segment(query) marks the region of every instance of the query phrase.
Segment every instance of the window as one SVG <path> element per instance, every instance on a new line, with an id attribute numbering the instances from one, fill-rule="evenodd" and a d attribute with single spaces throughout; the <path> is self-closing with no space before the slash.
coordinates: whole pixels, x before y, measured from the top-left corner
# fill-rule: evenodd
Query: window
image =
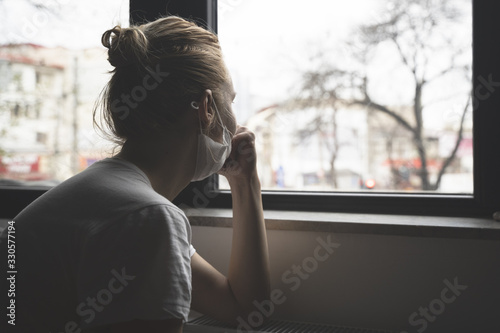
<path id="1" fill-rule="evenodd" d="M 47 134 L 45 133 L 37 132 L 36 135 L 36 142 L 44 144 L 47 142 Z"/>
<path id="2" fill-rule="evenodd" d="M 219 2 L 218 32 L 238 96 L 234 107 L 238 119 L 257 134 L 258 166 L 263 188 L 270 190 L 313 191 L 359 191 L 465 193 L 473 193 L 472 158 L 472 106 L 470 101 L 472 60 L 472 0 L 415 1 L 371 0 L 336 1 L 314 0 L 303 6 L 301 0 L 256 0 L 227 7 L 227 3 Z M 286 15 L 276 15 L 279 8 L 286 8 Z M 256 16 L 261 16 L 259 25 L 251 24 Z"/>
<path id="3" fill-rule="evenodd" d="M 104 157 L 108 153 L 106 143 L 95 134 L 92 125 L 92 110 L 94 103 L 108 76 L 106 72 L 111 69 L 107 62 L 105 48 L 100 45 L 100 35 L 114 24 L 128 25 L 128 0 L 110 0 L 104 4 L 95 0 L 86 2 L 14 0 L 0 1 L 2 12 L 0 47 L 0 69 L 2 73 L 2 85 L 0 89 L 0 116 L 2 120 L 0 127 L 0 161 L 3 166 L 0 170 L 0 184 L 35 185 L 54 185 L 81 171 L 97 159 Z"/>
<path id="4" fill-rule="evenodd" d="M 376 192 L 367 190 L 335 192 L 312 189 L 321 180 L 318 172 L 305 170 L 301 176 L 303 187 L 299 187 L 300 191 L 286 191 L 282 188 L 275 186 L 269 191 L 263 193 L 264 208 L 274 209 L 379 213 L 438 215 L 476 216 L 489 214 L 498 207 L 500 200 L 500 192 L 497 188 L 500 184 L 500 157 L 494 152 L 500 139 L 500 134 L 495 125 L 500 123 L 500 115 L 496 112 L 500 107 L 500 96 L 497 90 L 500 80 L 500 71 L 497 59 L 500 59 L 500 44 L 493 32 L 499 28 L 495 14 L 495 4 L 473 1 L 473 71 L 471 80 L 474 86 L 471 104 L 475 108 L 472 117 L 474 146 L 473 191 L 467 190 L 467 194 L 429 193 Z M 204 22 L 216 31 L 218 15 L 223 25 L 224 16 L 237 11 L 237 6 L 246 6 L 247 2 L 222 0 L 216 1 L 178 0 L 166 2 L 153 0 L 144 1 L 132 0 L 130 4 L 131 19 L 136 22 L 153 19 L 164 13 L 167 7 L 170 14 L 177 14 Z M 219 185 L 219 178 L 215 176 L 201 182 L 193 183 L 176 199 L 176 203 L 199 207 L 231 207 L 230 193 Z M 44 189 L 37 190 L 33 188 L 3 187 L 0 191 L 3 216 L 13 216 L 23 207 L 43 192 Z M 408 137 L 403 137 L 399 140 L 387 142 L 383 140 L 384 131 L 380 131 L 376 134 L 382 137 L 375 141 L 369 148 L 380 153 L 392 151 L 395 156 L 404 154 L 408 146 Z M 256 9 L 249 27 L 264 24 L 260 18 L 264 10 L 274 10 L 276 16 L 287 15 L 288 6 L 269 7 L 267 2 L 263 7 Z M 432 154 L 439 154 L 442 136 L 432 133 L 421 140 Z M 279 166 L 271 165 L 278 185 L 280 180 L 286 187 L 286 169 L 280 170 Z M 394 157 L 400 177 L 404 179 L 411 175 L 412 170 L 405 170 L 400 160 Z M 355 138 L 361 136 L 362 128 L 348 128 L 351 145 L 355 145 Z M 314 9 L 319 12 L 322 7 L 315 7 L 309 2 L 301 1 L 300 6 L 305 9 Z M 449 167 L 460 172 L 471 167 L 460 163 Z M 355 172 L 347 172 L 345 177 L 356 176 Z M 40 106 L 41 119 L 44 117 L 44 107 Z M 363 185 L 370 185 L 369 179 L 363 179 Z M 224 32 L 220 31 L 221 41 L 224 44 Z M 41 84 L 44 80 L 42 72 L 39 79 Z M 371 120 L 376 124 L 378 115 Z M 467 151 L 471 150 L 469 140 Z M 48 135 L 47 142 L 52 141 Z M 92 8 L 87 5 L 81 8 Z M 327 138 L 331 135 L 326 131 Z"/>
<path id="5" fill-rule="evenodd" d="M 419 7 L 401 9 L 411 2 L 371 1 L 336 2 L 328 1 L 266 2 L 218 1 L 218 31 L 238 95 L 235 108 L 240 119 L 257 132 L 261 143 L 259 172 L 264 186 L 263 199 L 265 208 L 274 209 L 441 215 L 488 215 L 497 205 L 492 198 L 499 198 L 498 177 L 492 166 L 499 162 L 489 155 L 499 138 L 492 132 L 484 131 L 498 116 L 494 114 L 500 80 L 494 80 L 498 66 L 491 56 L 491 45 L 498 44 L 487 25 L 495 24 L 487 5 L 469 1 L 442 1 L 427 2 L 442 8 L 446 21 L 436 33 L 447 40 L 435 47 L 444 46 L 436 64 L 427 70 L 431 78 L 443 76 L 442 81 L 431 86 L 429 104 L 435 104 L 422 114 L 429 127 L 415 144 L 414 123 L 398 121 L 397 117 L 389 117 L 387 111 L 394 111 L 405 120 L 415 116 L 415 98 L 408 98 L 402 90 L 385 107 L 371 97 L 368 103 L 351 103 L 368 97 L 352 89 L 352 80 L 362 89 L 365 77 L 376 83 L 367 91 L 380 98 L 390 85 L 394 91 L 404 85 L 401 73 L 406 61 L 411 63 L 402 46 L 392 43 L 399 58 L 381 52 L 377 55 L 357 52 L 360 45 L 351 34 L 346 36 L 351 43 L 339 50 L 334 35 L 340 33 L 323 28 L 325 23 L 342 31 L 353 31 L 353 25 L 373 30 L 383 28 L 384 12 L 375 11 L 377 4 L 385 7 L 386 12 L 399 10 L 390 3 L 400 4 L 400 14 L 414 13 L 420 16 Z M 231 207 L 230 196 L 223 178 L 215 177 L 192 189 L 181 201 L 197 207 Z M 359 64 L 346 57 L 364 56 L 363 62 L 375 62 L 374 68 L 364 67 L 365 72 L 379 72 L 371 75 L 357 75 Z M 419 147 L 424 150 L 428 184 L 424 187 L 421 175 L 422 159 L 418 154 Z M 343 153 L 343 161 L 334 178 L 328 164 L 334 156 L 339 163 Z M 287 146 L 283 163 L 279 163 L 275 146 Z M 339 75 L 345 81 L 330 82 L 321 71 Z M 380 35 L 362 35 L 379 48 Z M 314 84 L 305 90 L 299 79 L 308 76 Z M 332 59 L 347 62 L 349 71 L 339 69 Z M 288 184 L 286 178 L 299 163 L 302 167 Z M 289 141 L 295 136 L 310 141 L 302 146 Z M 396 38 L 392 29 L 385 29 L 386 38 Z M 337 104 L 325 106 L 331 97 L 337 97 Z M 330 159 L 324 156 L 330 139 Z M 454 65 L 464 70 L 451 75 Z M 433 37 L 424 41 L 431 44 L 440 38 Z M 290 102 L 303 103 L 300 107 L 290 106 Z M 452 31 L 450 27 L 456 23 L 461 27 Z M 339 140 L 331 140 L 335 133 L 343 139 Z M 409 24 L 399 22 L 406 30 Z M 294 78 L 300 84 L 290 85 Z M 330 120 L 337 112 L 337 121 Z M 470 43 L 474 38 L 474 50 Z M 487 137 L 492 141 L 483 141 Z"/>
<path id="6" fill-rule="evenodd" d="M 0 4 L 1 19 L 0 24 L 0 123 L 0 185 L 2 189 L 1 213 L 3 217 L 15 215 L 19 210 L 49 187 L 57 184 L 85 168 L 98 158 L 105 157 L 110 151 L 108 144 L 95 133 L 92 126 L 92 107 L 108 76 L 107 71 L 111 69 L 107 62 L 105 48 L 100 45 L 100 35 L 114 24 L 128 25 L 129 5 L 127 0 L 98 1 L 94 0 L 84 2 L 62 1 L 4 0 Z M 14 202 L 13 214 L 3 210 L 9 208 L 10 199 Z"/>

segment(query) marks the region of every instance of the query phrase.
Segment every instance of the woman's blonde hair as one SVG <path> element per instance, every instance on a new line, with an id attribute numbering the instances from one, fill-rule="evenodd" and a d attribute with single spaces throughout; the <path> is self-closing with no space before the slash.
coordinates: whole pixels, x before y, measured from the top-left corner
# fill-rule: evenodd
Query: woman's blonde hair
<path id="1" fill-rule="evenodd" d="M 182 116 L 181 111 L 186 109 L 192 101 L 199 101 L 205 89 L 211 89 L 214 100 L 222 114 L 223 119 L 228 117 L 226 105 L 230 102 L 228 92 L 230 77 L 224 62 L 218 38 L 215 34 L 198 26 L 194 23 L 176 16 L 168 16 L 140 26 L 131 26 L 125 29 L 118 26 L 106 31 L 102 36 L 102 43 L 108 50 L 108 60 L 113 67 L 112 77 L 103 91 L 94 111 L 94 124 L 118 145 L 131 138 L 153 138 L 159 136 Z M 96 115 L 101 110 L 101 120 L 97 122 Z"/>

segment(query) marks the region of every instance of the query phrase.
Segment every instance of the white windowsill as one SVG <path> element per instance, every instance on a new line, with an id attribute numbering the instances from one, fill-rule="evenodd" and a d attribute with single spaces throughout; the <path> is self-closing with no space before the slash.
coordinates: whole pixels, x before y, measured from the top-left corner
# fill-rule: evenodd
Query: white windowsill
<path id="1" fill-rule="evenodd" d="M 410 236 L 419 237 L 435 237 L 481 239 L 500 240 L 500 223 L 492 219 L 482 218 L 401 215 L 366 214 L 344 213 L 314 212 L 279 211 L 265 210 L 264 214 L 267 230 L 276 230 L 314 231 L 327 232 L 375 234 Z M 232 227 L 232 213 L 231 209 L 188 208 L 184 210 L 189 219 L 192 226 L 219 227 Z"/>
<path id="2" fill-rule="evenodd" d="M 264 214 L 267 230 L 276 230 L 314 231 L 325 232 L 394 235 L 421 237 L 432 237 L 455 238 L 500 240 L 500 223 L 492 219 L 481 218 L 396 215 L 368 214 L 342 213 L 313 212 L 279 211 L 265 210 Z M 228 209 L 201 209 L 189 208 L 184 210 L 189 219 L 192 226 L 219 227 L 232 227 L 232 211 Z M 0 231 L 7 226 L 8 219 L 0 219 Z"/>

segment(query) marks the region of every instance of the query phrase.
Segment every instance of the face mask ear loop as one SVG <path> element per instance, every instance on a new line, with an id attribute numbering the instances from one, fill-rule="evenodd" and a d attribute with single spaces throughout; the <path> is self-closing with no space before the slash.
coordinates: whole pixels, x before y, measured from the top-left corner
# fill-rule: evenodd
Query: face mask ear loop
<path id="1" fill-rule="evenodd" d="M 202 118 L 198 117 L 199 120 L 200 132 L 201 135 L 205 135 L 206 136 L 203 132 L 202 126 L 201 119 Z M 218 162 L 217 161 L 214 156 L 212 151 L 209 147 L 208 149 L 210 152 L 210 154 L 214 162 Z"/>
<path id="2" fill-rule="evenodd" d="M 212 104 L 213 104 L 217 114 L 217 117 L 221 126 L 224 127 L 224 125 L 222 121 L 221 117 L 216 104 L 213 98 L 212 100 Z"/>
<path id="3" fill-rule="evenodd" d="M 219 121 L 219 123 L 224 129 L 224 125 L 223 123 L 219 112 L 215 102 L 213 98 L 212 99 L 212 104 L 213 104 L 216 111 L 216 115 Z M 200 132 L 203 134 L 201 122 L 201 118 L 199 116 Z"/>
<path id="4" fill-rule="evenodd" d="M 233 133 L 229 132 L 223 122 L 217 107 L 215 102 L 213 99 L 213 104 L 215 108 L 217 115 L 218 120 L 219 118 L 219 122 L 224 132 L 224 128 L 225 129 L 232 135 L 234 135 Z M 224 136 L 223 134 L 223 139 L 225 139 Z"/>
<path id="5" fill-rule="evenodd" d="M 218 118 L 222 126 L 223 126 L 222 120 L 219 114 L 217 107 L 213 98 L 212 97 L 212 102 L 215 108 L 217 115 Z M 209 147 L 208 149 L 210 152 L 210 154 L 214 162 L 218 163 L 219 161 L 215 158 L 211 149 Z M 201 127 L 201 119 L 200 121 L 200 129 Z"/>

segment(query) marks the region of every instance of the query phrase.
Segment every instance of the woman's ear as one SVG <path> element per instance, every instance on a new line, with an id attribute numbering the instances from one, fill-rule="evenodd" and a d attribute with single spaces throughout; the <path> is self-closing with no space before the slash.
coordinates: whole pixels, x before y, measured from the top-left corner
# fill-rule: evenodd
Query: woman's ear
<path id="1" fill-rule="evenodd" d="M 206 89 L 208 90 L 205 90 L 199 103 L 199 107 L 198 111 L 200 120 L 202 124 L 203 128 L 207 128 L 210 125 L 214 118 L 214 112 L 213 108 L 209 107 L 212 105 L 213 98 L 212 93 L 210 89 Z"/>

